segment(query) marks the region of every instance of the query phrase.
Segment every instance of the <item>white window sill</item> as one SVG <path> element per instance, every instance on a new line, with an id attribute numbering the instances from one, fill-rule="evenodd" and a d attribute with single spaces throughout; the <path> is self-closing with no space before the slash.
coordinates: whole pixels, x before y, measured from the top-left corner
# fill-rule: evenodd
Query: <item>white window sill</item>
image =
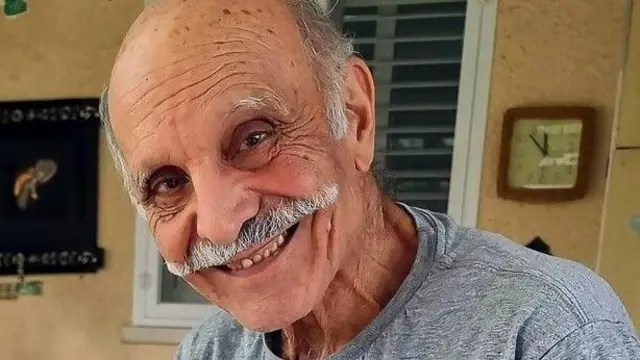
<path id="1" fill-rule="evenodd" d="M 189 329 L 177 328 L 142 327 L 134 326 L 130 326 L 121 328 L 121 342 L 127 344 L 144 344 L 167 345 L 178 345 L 185 335 L 188 333 Z"/>

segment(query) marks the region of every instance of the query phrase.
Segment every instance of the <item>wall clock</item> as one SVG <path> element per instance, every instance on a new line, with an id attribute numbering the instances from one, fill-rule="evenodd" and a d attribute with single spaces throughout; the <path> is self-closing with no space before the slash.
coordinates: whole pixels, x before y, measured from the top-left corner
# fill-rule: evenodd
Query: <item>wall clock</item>
<path id="1" fill-rule="evenodd" d="M 555 202 L 576 200 L 585 197 L 588 187 L 589 169 L 594 148 L 596 111 L 593 107 L 521 107 L 509 109 L 505 113 L 499 163 L 499 174 L 497 184 L 499 197 L 526 202 Z"/>

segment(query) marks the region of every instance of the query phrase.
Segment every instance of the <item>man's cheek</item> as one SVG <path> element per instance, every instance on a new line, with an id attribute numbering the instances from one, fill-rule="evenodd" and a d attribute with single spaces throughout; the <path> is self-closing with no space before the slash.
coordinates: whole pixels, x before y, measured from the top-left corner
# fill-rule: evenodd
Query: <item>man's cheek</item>
<path id="1" fill-rule="evenodd" d="M 165 261 L 172 262 L 183 262 L 188 251 L 188 247 L 190 243 L 190 239 L 193 237 L 190 231 L 190 227 L 186 221 L 187 219 L 180 216 L 176 216 L 171 221 L 155 220 L 152 233 L 159 251 Z"/>
<path id="2" fill-rule="evenodd" d="M 333 225 L 336 206 L 334 205 L 326 209 L 316 212 L 313 217 L 310 233 L 314 251 L 314 262 L 319 262 L 321 263 L 328 262 L 330 266 L 335 267 L 334 259 L 339 251 L 340 247 L 339 241 L 336 237 L 335 226 Z"/>

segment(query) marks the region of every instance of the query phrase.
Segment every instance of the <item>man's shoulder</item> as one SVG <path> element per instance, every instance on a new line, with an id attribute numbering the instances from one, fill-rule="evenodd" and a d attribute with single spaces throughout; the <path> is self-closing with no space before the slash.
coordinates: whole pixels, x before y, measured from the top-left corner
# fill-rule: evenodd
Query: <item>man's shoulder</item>
<path id="1" fill-rule="evenodd" d="M 521 293 L 528 300 L 545 298 L 541 296 L 531 297 L 530 292 L 553 297 L 559 297 L 571 312 L 585 322 L 595 320 L 594 317 L 626 316 L 626 312 L 612 288 L 592 270 L 577 262 L 541 253 L 527 248 L 499 234 L 472 228 L 463 227 L 453 224 L 449 218 L 441 215 L 435 215 L 436 219 L 444 224 L 445 234 L 445 245 L 437 265 L 444 269 L 454 269 L 459 268 L 468 272 L 470 277 L 475 277 L 474 281 L 487 281 L 496 286 L 500 284 L 500 289 L 514 289 L 514 295 Z"/>
<path id="2" fill-rule="evenodd" d="M 588 324 L 602 322 L 614 322 L 633 329 L 627 312 L 616 294 L 609 284 L 587 267 L 576 262 L 540 253 L 522 246 L 499 234 L 456 225 L 447 215 L 421 212 L 436 226 L 438 234 L 437 256 L 432 273 L 437 283 L 447 291 L 452 291 L 458 296 L 473 295 L 467 299 L 473 309 L 486 312 L 497 311 L 510 322 L 521 322 L 520 331 L 532 336 L 542 334 L 555 340 Z M 421 290 L 430 293 L 431 283 Z"/>
<path id="3" fill-rule="evenodd" d="M 475 282 L 486 283 L 495 290 L 521 301 L 531 304 L 545 305 L 569 317 L 578 324 L 583 325 L 591 321 L 627 319 L 627 314 L 619 299 L 609 284 L 590 269 L 577 262 L 540 253 L 520 245 L 500 235 L 476 230 L 465 233 L 467 244 L 451 249 L 446 259 L 440 264 L 444 268 L 458 268 L 469 273 Z"/>
<path id="4" fill-rule="evenodd" d="M 635 343 L 633 350 L 637 352 L 637 341 L 634 328 L 624 307 L 613 289 L 600 277 L 587 267 L 576 262 L 540 253 L 522 246 L 499 234 L 458 225 L 448 216 L 414 208 L 423 225 L 429 223 L 435 228 L 435 234 L 430 237 L 438 244 L 434 247 L 435 257 L 429 277 L 417 294 L 412 304 L 416 311 L 428 306 L 429 312 L 444 312 L 440 319 L 450 318 L 450 323 L 444 326 L 457 330 L 456 336 L 469 335 L 472 340 L 480 333 L 502 334 L 517 339 L 519 350 L 524 353 L 540 355 L 553 348 L 562 340 L 592 327 L 609 333 L 597 335 L 604 338 L 626 337 Z M 455 316 L 447 315 L 451 307 L 458 309 Z M 459 322 L 465 323 L 463 328 L 456 327 Z M 585 343 L 591 340 L 582 338 Z"/>
<path id="5" fill-rule="evenodd" d="M 246 356 L 255 355 L 251 353 L 259 349 L 262 342 L 261 334 L 246 330 L 229 315 L 221 310 L 216 310 L 202 323 L 191 330 L 184 338 L 181 342 L 176 353 L 175 360 L 198 360 L 223 359 L 246 358 Z"/>

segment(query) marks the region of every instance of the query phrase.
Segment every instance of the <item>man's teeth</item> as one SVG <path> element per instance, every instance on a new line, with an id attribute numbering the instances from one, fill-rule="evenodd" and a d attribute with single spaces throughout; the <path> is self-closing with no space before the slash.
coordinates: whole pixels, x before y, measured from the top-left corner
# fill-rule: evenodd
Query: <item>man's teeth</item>
<path id="1" fill-rule="evenodd" d="M 249 268 L 254 265 L 257 264 L 275 254 L 284 242 L 284 234 L 282 234 L 270 242 L 257 252 L 250 257 L 242 259 L 226 265 L 229 269 L 234 270 L 241 270 Z"/>

